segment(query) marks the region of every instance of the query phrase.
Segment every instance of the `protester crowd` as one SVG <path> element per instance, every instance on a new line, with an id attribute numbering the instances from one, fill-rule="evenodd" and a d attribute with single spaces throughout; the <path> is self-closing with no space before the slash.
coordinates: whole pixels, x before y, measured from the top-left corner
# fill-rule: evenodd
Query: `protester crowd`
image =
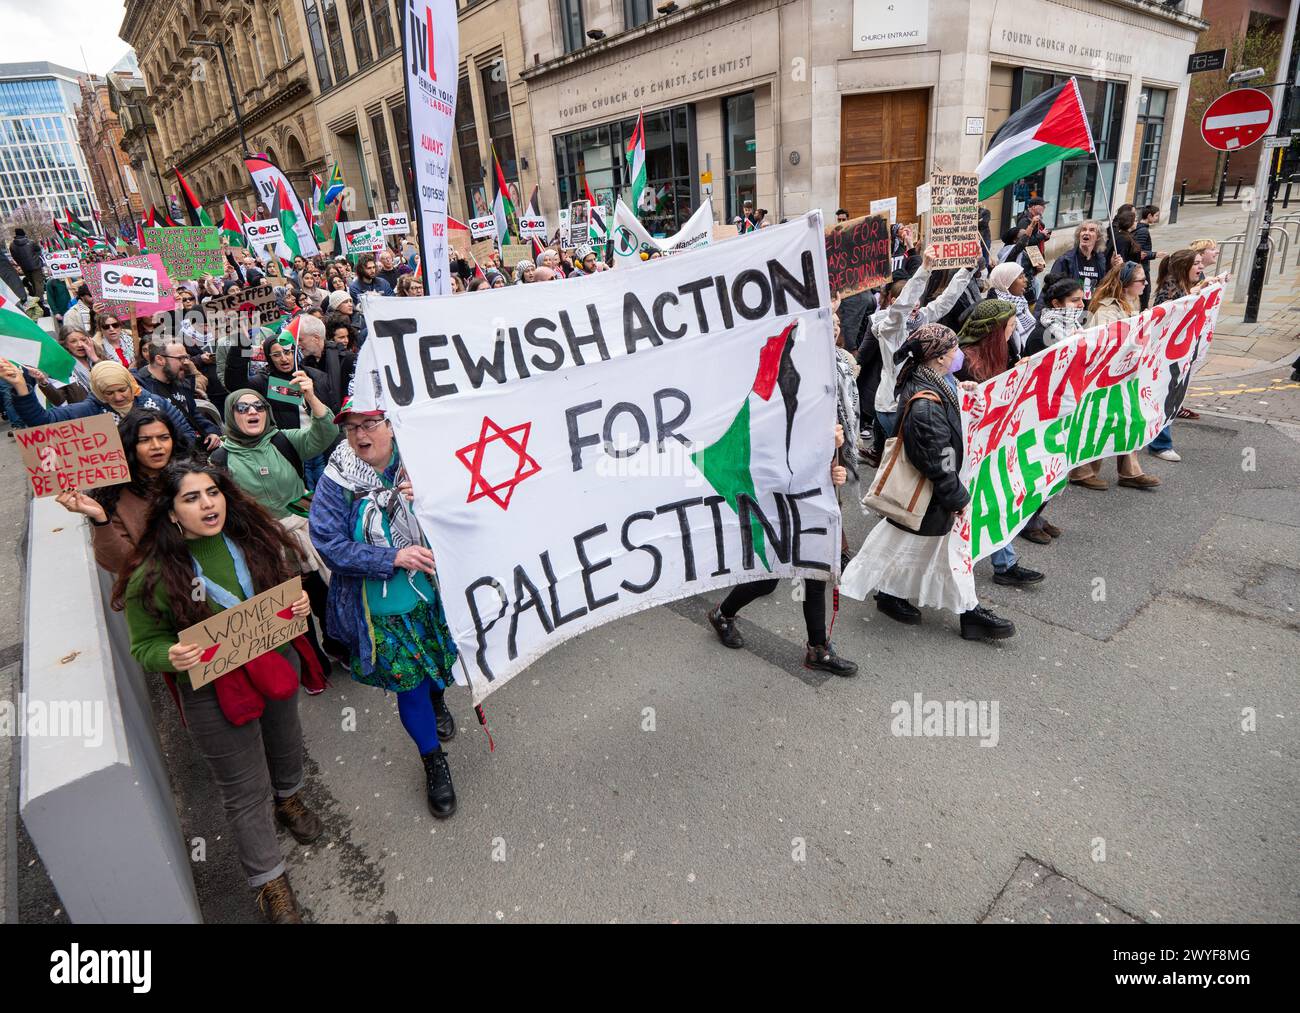
<path id="1" fill-rule="evenodd" d="M 266 266 L 247 251 L 230 251 L 223 276 L 176 283 L 176 311 L 128 320 L 94 300 L 86 283 L 48 279 L 27 238 L 18 236 L 0 269 L 26 287 L 31 315 L 50 315 L 76 366 L 70 383 L 58 386 L 37 370 L 0 361 L 0 408 L 15 429 L 108 412 L 117 417 L 130 472 L 129 484 L 60 494 L 63 507 L 88 519 L 97 563 L 116 577 L 113 605 L 125 611 L 134 656 L 146 671 L 163 673 L 197 749 L 211 767 L 258 907 L 274 922 L 300 920 L 274 828 L 278 821 L 302 844 L 319 839 L 323 824 L 302 799 L 303 754 L 296 690 L 319 694 L 337 669 L 361 683 L 396 694 L 399 716 L 421 759 L 431 814 L 451 817 L 457 802 L 443 746 L 457 731 L 444 697 L 457 656 L 436 587 L 434 559 L 410 505 L 414 494 L 384 414 L 353 410 L 349 397 L 357 353 L 368 337 L 361 299 L 424 295 L 414 242 L 353 258 L 317 256 Z M 958 390 L 996 377 L 1020 360 L 1085 329 L 1197 291 L 1211 281 L 1218 249 L 1209 239 L 1183 250 L 1157 251 L 1158 208 L 1121 207 L 1110 222 L 1080 222 L 1069 250 L 1047 267 L 1042 199 L 1032 199 L 1000 245 L 958 270 L 934 270 L 935 252 L 918 247 L 908 229 L 892 230 L 893 275 L 883 287 L 836 302 L 838 458 L 829 464 L 836 486 L 857 478 L 864 487 L 894 447 L 933 483 L 933 497 L 917 528 L 882 519 L 857 550 L 844 543 L 842 589 L 902 624 L 921 623 L 923 607 L 955 611 L 963 639 L 1012 637 L 1014 624 L 980 605 L 973 585 L 953 578 L 954 522 L 971 501 L 959 478 L 963 445 Z M 200 649 L 177 641 L 179 630 L 297 575 L 304 585 L 293 614 L 308 617 L 308 634 L 197 690 L 188 683 Z M 511 266 L 454 254 L 450 266 L 454 293 L 578 277 L 607 269 L 597 249 L 550 246 Z M 805 665 L 847 677 L 858 670 L 829 643 L 825 585 L 809 581 L 802 605 L 808 636 Z M 735 616 L 744 605 L 773 590 L 776 581 L 760 581 L 734 588 L 707 616 L 725 647 L 744 647 Z M 1010 545 L 992 554 L 994 583 L 1026 588 L 1044 580 Z M 1161 485 L 1133 453 L 1117 458 L 1118 486 L 1149 492 Z M 1107 491 L 1102 461 L 1074 468 L 1069 482 L 1085 491 Z M 1019 537 L 1046 546 L 1064 533 L 1039 510 Z M 1179 461 L 1169 426 L 1147 450 L 1167 462 Z M 740 225 L 758 229 L 770 224 L 748 205 Z"/>

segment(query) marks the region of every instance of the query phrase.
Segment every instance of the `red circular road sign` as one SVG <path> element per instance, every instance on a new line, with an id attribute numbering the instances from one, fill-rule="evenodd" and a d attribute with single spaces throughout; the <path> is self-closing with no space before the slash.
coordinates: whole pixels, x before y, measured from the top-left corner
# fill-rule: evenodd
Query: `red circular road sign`
<path id="1" fill-rule="evenodd" d="M 1214 100 L 1204 114 L 1201 126 L 1201 135 L 1208 145 L 1217 150 L 1231 152 L 1247 147 L 1265 135 L 1273 118 L 1274 108 L 1271 98 L 1265 92 L 1255 89 L 1244 88 L 1229 92 Z"/>

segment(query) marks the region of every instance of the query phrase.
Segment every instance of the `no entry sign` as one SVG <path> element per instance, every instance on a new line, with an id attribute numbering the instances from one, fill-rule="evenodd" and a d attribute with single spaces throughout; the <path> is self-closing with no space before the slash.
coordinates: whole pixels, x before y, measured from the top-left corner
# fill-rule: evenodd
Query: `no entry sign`
<path id="1" fill-rule="evenodd" d="M 1274 112 L 1272 100 L 1265 92 L 1255 89 L 1238 89 L 1218 97 L 1207 109 L 1201 124 L 1202 136 L 1208 145 L 1217 150 L 1230 152 L 1249 146 L 1260 139 L 1267 131 Z"/>

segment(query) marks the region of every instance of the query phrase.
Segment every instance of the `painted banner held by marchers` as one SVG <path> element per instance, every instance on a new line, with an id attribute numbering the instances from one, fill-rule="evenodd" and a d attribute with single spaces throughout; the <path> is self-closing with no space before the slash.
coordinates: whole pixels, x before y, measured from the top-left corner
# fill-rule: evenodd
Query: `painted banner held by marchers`
<path id="1" fill-rule="evenodd" d="M 385 404 L 416 493 L 414 508 L 436 558 L 443 605 L 478 701 L 541 655 L 584 630 L 678 598 L 767 577 L 833 578 L 839 568 L 840 517 L 829 475 L 834 449 L 834 354 L 820 212 L 761 231 L 740 242 L 666 258 L 635 272 L 603 272 L 556 286 L 510 286 L 468 297 L 363 300 L 370 333 L 357 366 L 354 405 Z"/>
<path id="2" fill-rule="evenodd" d="M 711 245 L 713 232 L 713 216 L 711 200 L 707 198 L 675 235 L 663 238 L 655 238 L 647 231 L 633 212 L 620 200 L 615 207 L 612 243 L 614 248 L 614 266 L 639 266 L 649 261 L 650 254 L 657 252 L 665 255 L 674 254 Z"/>
<path id="3" fill-rule="evenodd" d="M 414 208 L 418 222 L 418 239 L 426 292 L 431 296 L 451 292 L 447 229 L 447 195 L 458 81 L 459 47 L 456 0 L 425 0 L 421 3 L 400 3 L 405 102 L 408 118 L 414 176 Z"/>
<path id="4" fill-rule="evenodd" d="M 1135 317 L 1090 329 L 1071 341 L 1050 346 L 962 396 L 963 425 L 966 437 L 962 474 L 973 499 L 968 512 L 957 519 L 957 531 L 970 548 L 970 559 L 978 560 L 1009 543 L 1041 505 L 1066 487 L 1071 467 L 1145 447 L 1175 415 L 1185 397 L 1195 368 L 1207 358 L 1221 301 L 1222 285 L 1215 285 L 1201 293 L 1155 307 Z"/>
<path id="5" fill-rule="evenodd" d="M 837 297 L 846 297 L 884 284 L 891 276 L 891 247 L 889 223 L 886 218 L 874 216 L 866 216 L 843 223 L 829 226 L 824 233 L 831 294 Z"/>

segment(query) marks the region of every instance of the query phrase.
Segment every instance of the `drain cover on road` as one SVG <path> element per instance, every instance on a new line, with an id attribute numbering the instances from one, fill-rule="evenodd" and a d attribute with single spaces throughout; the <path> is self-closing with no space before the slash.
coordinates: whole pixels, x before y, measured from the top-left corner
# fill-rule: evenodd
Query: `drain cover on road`
<path id="1" fill-rule="evenodd" d="M 980 922 L 987 924 L 1034 923 L 1044 924 L 1138 924 L 1139 920 L 1026 855 L 1019 863 L 988 913 Z"/>

